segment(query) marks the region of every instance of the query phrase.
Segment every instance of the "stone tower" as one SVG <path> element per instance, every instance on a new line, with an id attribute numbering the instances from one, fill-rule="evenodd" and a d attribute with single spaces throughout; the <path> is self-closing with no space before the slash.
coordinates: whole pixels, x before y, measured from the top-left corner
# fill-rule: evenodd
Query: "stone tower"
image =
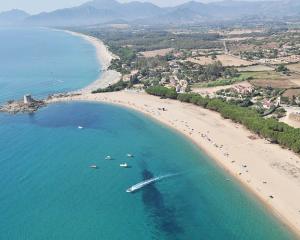
<path id="1" fill-rule="evenodd" d="M 33 102 L 33 100 L 31 96 L 32 95 L 26 94 L 28 95 L 24 95 L 24 104 L 29 104 Z"/>

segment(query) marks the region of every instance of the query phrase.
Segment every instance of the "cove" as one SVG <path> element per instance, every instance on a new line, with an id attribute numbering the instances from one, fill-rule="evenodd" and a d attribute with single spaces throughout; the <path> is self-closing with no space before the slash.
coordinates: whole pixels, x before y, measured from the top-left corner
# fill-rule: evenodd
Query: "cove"
<path id="1" fill-rule="evenodd" d="M 74 102 L 74 103 L 50 105 L 34 114 L 13 116 L 0 113 L 0 189 L 0 239 L 163 239 L 274 239 L 294 239 L 291 233 L 254 198 L 187 139 L 166 127 L 159 124 L 137 112 L 110 105 L 102 104 Z M 128 187 L 145 179 L 166 174 L 179 174 L 148 186 L 133 194 L 125 193 Z M 119 164 L 126 161 L 132 167 L 127 169 L 120 168 Z M 104 160 L 106 155 L 112 155 L 113 161 Z M 129 159 L 126 153 L 133 153 L 135 158 Z M 98 166 L 97 170 L 89 168 L 92 163 Z"/>

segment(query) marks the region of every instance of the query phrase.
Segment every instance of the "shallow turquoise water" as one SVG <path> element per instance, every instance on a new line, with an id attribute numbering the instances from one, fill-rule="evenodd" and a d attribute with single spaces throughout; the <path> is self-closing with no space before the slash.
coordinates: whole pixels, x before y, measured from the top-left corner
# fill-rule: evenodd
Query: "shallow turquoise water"
<path id="1" fill-rule="evenodd" d="M 95 80 L 99 73 L 99 65 L 97 61 L 94 47 L 84 40 L 80 38 L 61 31 L 56 31 L 47 29 L 35 28 L 30 29 L 0 28 L 0 103 L 12 99 L 20 99 L 25 94 L 30 93 L 37 97 L 44 97 L 51 93 L 62 92 L 79 89 L 87 85 Z"/>
<path id="2" fill-rule="evenodd" d="M 232 181 L 226 181 L 227 176 L 192 144 L 179 135 L 137 113 L 113 106 L 88 103 L 55 104 L 31 115 L 0 115 L 0 180 L 0 239 L 162 239 L 281 239 L 292 239 L 288 232 L 255 201 L 236 184 Z M 128 187 L 146 178 L 169 173 L 181 173 L 177 177 L 169 178 L 149 186 L 134 194 L 124 192 Z M 119 164 L 126 161 L 132 166 L 128 169 L 120 169 Z M 128 151 L 136 156 L 132 160 L 126 157 Z M 114 160 L 110 161 L 104 160 L 106 155 L 112 155 Z M 95 170 L 88 168 L 92 164 L 97 164 L 99 169 Z M 84 127 L 81 131 L 78 126 Z"/>
<path id="3" fill-rule="evenodd" d="M 175 239 L 190 240 L 197 239 L 212 240 L 269 239 L 276 240 L 293 239 L 292 235 L 251 196 L 247 193 L 234 181 L 225 181 L 229 177 L 190 142 L 178 134 L 135 112 L 108 105 L 88 103 L 73 103 L 52 105 L 34 114 L 12 115 L 0 114 L 0 240 L 25 240 L 106 239 L 110 240 L 127 239 Z M 97 63 L 93 47 L 80 39 L 61 32 L 32 29 L 27 30 L 1 29 L 0 36 L 18 35 L 17 39 L 32 39 L 16 44 L 12 41 L 13 46 L 28 44 L 26 49 L 21 48 L 12 55 L 14 49 L 8 40 L 4 41 L 0 37 L 0 102 L 30 92 L 40 96 L 53 92 L 80 88 L 95 79 L 97 75 Z M 133 195 L 125 192 L 128 187 L 150 177 L 171 173 L 180 174 L 148 186 Z M 128 169 L 120 169 L 119 164 L 126 161 L 132 166 Z M 112 155 L 115 159 L 111 161 L 104 160 L 106 155 Z M 132 160 L 126 157 L 126 153 L 132 153 L 136 156 Z M 92 164 L 97 164 L 100 168 L 96 170 L 88 168 Z M 60 84 L 54 84 L 55 79 L 60 79 Z M 48 72 L 54 72 L 54 79 Z"/>

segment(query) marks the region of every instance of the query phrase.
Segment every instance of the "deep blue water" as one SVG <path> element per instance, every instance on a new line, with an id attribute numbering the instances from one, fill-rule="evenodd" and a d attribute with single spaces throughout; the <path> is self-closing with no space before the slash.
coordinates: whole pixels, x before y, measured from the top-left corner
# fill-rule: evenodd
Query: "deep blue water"
<path id="1" fill-rule="evenodd" d="M 30 93 L 36 97 L 44 97 L 51 93 L 62 92 L 79 89 L 87 85 L 96 79 L 99 73 L 99 64 L 96 59 L 96 54 L 93 46 L 84 40 L 80 38 L 61 31 L 57 31 L 46 29 L 24 29 L 0 28 L 0 103 L 12 99 L 21 99 L 24 94 Z"/>
<path id="2" fill-rule="evenodd" d="M 196 147 L 180 135 L 138 113 L 109 105 L 86 103 L 53 104 L 34 114 L 0 115 L 0 240 L 36 240 L 95 239 L 114 240 L 125 239 L 138 240 L 142 239 L 219 240 L 263 240 L 267 239 L 278 240 L 293 239 L 291 233 L 265 210 L 263 206 L 241 188 L 234 180 L 226 181 L 230 177 Z M 32 29 L 27 30 L 5 29 L 0 31 L 0 102 L 30 92 L 41 97 L 49 93 L 80 88 L 97 78 L 97 63 L 93 47 L 80 39 L 61 32 Z M 125 192 L 128 187 L 145 179 L 165 174 L 179 174 L 146 187 L 132 195 Z M 120 169 L 119 164 L 126 161 L 132 168 Z M 99 165 L 97 171 L 88 167 L 93 164 Z M 131 159 L 126 158 L 126 153 L 132 153 L 135 157 Z M 110 161 L 103 159 L 110 154 L 114 159 Z M 10 35 L 18 38 L 2 41 Z M 56 78 L 60 80 L 60 84 L 54 84 Z"/>
<path id="3" fill-rule="evenodd" d="M 0 190 L 0 239 L 57 239 L 137 239 L 225 239 L 270 239 L 274 240 L 292 239 L 286 229 L 267 213 L 265 209 L 233 181 L 226 181 L 230 177 L 213 164 L 212 160 L 200 152 L 193 144 L 174 132 L 137 113 L 114 106 L 88 103 L 73 103 L 52 105 L 34 114 L 12 116 L 0 114 Z M 125 192 L 128 187 L 150 177 L 177 172 L 179 175 L 148 186 L 133 195 Z M 126 160 L 132 168 L 122 169 L 118 165 Z M 96 170 L 88 168 L 92 163 L 100 167 Z M 126 153 L 133 153 L 135 157 L 131 159 L 126 158 Z M 103 159 L 110 154 L 114 159 L 110 161 Z"/>

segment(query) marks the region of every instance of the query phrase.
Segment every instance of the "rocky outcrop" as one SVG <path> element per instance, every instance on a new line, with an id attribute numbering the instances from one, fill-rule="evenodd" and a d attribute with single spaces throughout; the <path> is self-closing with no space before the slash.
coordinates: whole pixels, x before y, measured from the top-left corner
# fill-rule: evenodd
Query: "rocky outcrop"
<path id="1" fill-rule="evenodd" d="M 0 106 L 0 112 L 6 112 L 11 114 L 24 113 L 32 113 L 36 111 L 40 108 L 45 106 L 46 105 L 45 101 L 41 100 L 37 100 L 31 99 L 33 100 L 28 103 L 24 103 L 24 101 L 9 101 L 5 104 L 2 106 Z"/>
<path id="2" fill-rule="evenodd" d="M 51 100 L 55 100 L 57 99 L 69 97 L 74 97 L 79 96 L 82 94 L 80 93 L 72 92 L 70 93 L 59 93 L 51 95 L 49 95 L 46 101 L 49 102 L 51 102 Z"/>
<path id="3" fill-rule="evenodd" d="M 57 94 L 49 95 L 47 99 L 41 100 L 36 100 L 31 97 L 31 95 L 24 95 L 24 96 L 23 100 L 16 101 L 14 100 L 9 101 L 5 104 L 1 106 L 0 107 L 0 112 L 4 112 L 12 114 L 23 113 L 32 113 L 45 106 L 54 102 L 59 101 L 59 99 L 62 99 L 68 97 L 73 97 L 81 95 L 81 93 L 59 93 Z"/>

